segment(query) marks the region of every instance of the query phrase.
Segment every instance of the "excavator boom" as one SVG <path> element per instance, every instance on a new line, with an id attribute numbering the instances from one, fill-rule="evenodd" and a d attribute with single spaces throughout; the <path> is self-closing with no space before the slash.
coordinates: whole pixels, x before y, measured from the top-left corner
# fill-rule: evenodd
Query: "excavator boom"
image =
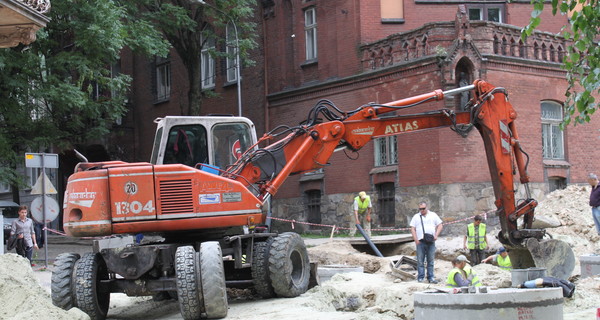
<path id="1" fill-rule="evenodd" d="M 570 249 L 553 242 L 548 248 L 563 252 L 560 260 L 567 260 L 565 267 L 547 259 L 549 251 L 544 249 L 545 229 L 531 229 L 537 201 L 531 198 L 528 183 L 530 179 L 527 173 L 528 156 L 522 149 L 515 123 L 517 113 L 509 101 L 508 94 L 504 88 L 495 87 L 482 80 L 477 80 L 472 85 L 444 92 L 440 90 L 425 94 L 384 104 L 368 104 L 348 113 L 340 111 L 330 101 L 322 101 L 310 112 L 309 117 L 302 125 L 295 127 L 285 127 L 278 133 L 278 128 L 266 135 L 263 139 L 286 135 L 283 139 L 264 148 L 246 153 L 224 175 L 230 178 L 261 186 L 258 198 L 264 200 L 276 193 L 289 175 L 312 171 L 326 166 L 334 151 L 342 148 L 357 151 L 375 138 L 444 127 L 448 127 L 464 137 L 473 127 L 479 131 L 484 143 L 489 170 L 496 200 L 497 213 L 501 226 L 499 240 L 506 246 L 512 249 L 513 264 L 518 267 L 544 266 L 550 275 L 567 278 L 574 266 L 574 256 Z M 432 101 L 440 101 L 446 96 L 472 90 L 473 96 L 463 112 L 444 109 L 413 114 L 382 116 Z M 518 172 L 520 181 L 525 187 L 527 198 L 519 202 L 515 197 L 514 172 Z M 568 271 L 557 271 L 564 268 Z"/>

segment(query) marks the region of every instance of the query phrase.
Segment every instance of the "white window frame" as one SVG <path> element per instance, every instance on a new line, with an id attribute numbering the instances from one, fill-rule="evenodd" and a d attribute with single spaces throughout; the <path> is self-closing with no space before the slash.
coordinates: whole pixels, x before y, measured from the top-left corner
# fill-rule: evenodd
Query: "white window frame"
<path id="1" fill-rule="evenodd" d="M 468 16 L 470 20 L 475 21 L 491 21 L 489 18 L 489 9 L 498 9 L 499 11 L 499 23 L 504 23 L 504 14 L 505 8 L 503 5 L 493 4 L 473 4 L 468 7 Z M 472 10 L 479 10 L 479 19 L 471 19 L 470 15 Z"/>
<path id="2" fill-rule="evenodd" d="M 312 60 L 317 59 L 317 31 L 316 10 L 315 6 L 304 10 L 305 22 L 305 29 L 306 51 L 306 60 Z"/>
<path id="3" fill-rule="evenodd" d="M 25 174 L 27 175 L 28 179 L 29 189 L 32 189 L 40 175 L 42 173 L 41 168 L 34 168 L 26 167 Z"/>
<path id="4" fill-rule="evenodd" d="M 226 27 L 226 55 L 227 53 L 226 66 L 227 82 L 233 82 L 237 81 L 237 71 L 236 73 L 238 67 L 237 62 L 237 48 L 236 41 L 235 28 L 230 21 Z"/>
<path id="5" fill-rule="evenodd" d="M 397 136 L 390 136 L 388 137 L 377 138 L 374 140 L 375 146 L 374 150 L 375 164 L 376 167 L 394 165 L 398 164 L 397 143 Z"/>
<path id="6" fill-rule="evenodd" d="M 216 63 L 214 58 L 212 57 L 211 52 L 215 50 L 215 42 L 214 38 L 210 37 L 207 40 L 202 37 L 201 40 L 202 45 L 201 54 L 201 89 L 211 89 L 215 87 L 216 67 Z"/>
<path id="7" fill-rule="evenodd" d="M 9 183 L 5 182 L 0 182 L 0 193 L 7 193 L 11 191 L 11 187 Z"/>
<path id="8" fill-rule="evenodd" d="M 156 100 L 161 101 L 166 100 L 170 98 L 171 84 L 171 69 L 170 60 L 167 58 L 164 59 L 157 56 L 156 61 Z"/>
<path id="9" fill-rule="evenodd" d="M 563 109 L 561 104 L 551 101 L 541 101 L 541 114 L 542 136 L 542 151 L 544 159 L 557 160 L 565 160 L 564 132 L 559 128 L 563 118 Z"/>
<path id="10" fill-rule="evenodd" d="M 469 8 L 468 11 L 468 15 L 469 19 L 475 21 L 479 21 L 483 20 L 483 8 L 479 7 L 475 8 Z M 477 10 L 479 13 L 479 18 L 477 19 L 471 19 L 471 12 Z"/>

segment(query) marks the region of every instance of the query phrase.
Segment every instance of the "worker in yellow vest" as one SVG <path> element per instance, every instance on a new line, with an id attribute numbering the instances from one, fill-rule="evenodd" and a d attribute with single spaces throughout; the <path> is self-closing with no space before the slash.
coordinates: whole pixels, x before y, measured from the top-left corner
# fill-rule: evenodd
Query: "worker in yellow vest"
<path id="1" fill-rule="evenodd" d="M 453 268 L 448 274 L 446 282 L 448 287 L 458 287 L 477 286 L 481 286 L 481 282 L 472 269 L 468 264 L 467 258 L 463 255 L 458 255 L 452 262 Z"/>
<path id="2" fill-rule="evenodd" d="M 372 205 L 371 201 L 370 196 L 367 195 L 365 191 L 360 191 L 358 196 L 354 198 L 353 207 L 354 219 L 355 224 L 360 224 L 365 231 L 370 238 L 371 236 L 371 217 Z M 356 232 L 356 225 L 352 224 L 350 231 L 350 236 L 354 236 Z"/>
<path id="3" fill-rule="evenodd" d="M 479 215 L 475 215 L 474 221 L 467 226 L 467 233 L 464 238 L 464 248 L 469 250 L 471 259 L 472 266 L 479 264 L 485 257 L 485 251 L 488 247 L 487 243 L 486 224 L 482 222 L 483 218 Z"/>
<path id="4" fill-rule="evenodd" d="M 508 271 L 512 270 L 512 264 L 509 256 L 507 251 L 504 247 L 500 247 L 497 252 L 497 254 L 488 257 L 481 262 L 484 263 L 491 263 L 495 264 L 502 269 Z"/>

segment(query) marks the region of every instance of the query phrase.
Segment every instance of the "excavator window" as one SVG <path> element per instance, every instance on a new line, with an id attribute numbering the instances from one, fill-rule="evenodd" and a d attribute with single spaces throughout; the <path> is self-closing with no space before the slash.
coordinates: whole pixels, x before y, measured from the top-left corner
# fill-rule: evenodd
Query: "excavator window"
<path id="1" fill-rule="evenodd" d="M 236 162 L 240 158 L 244 151 L 248 149 L 252 143 L 251 134 L 251 130 L 247 124 L 243 123 L 224 123 L 220 124 L 216 124 L 212 129 L 213 149 L 213 154 L 214 164 L 218 167 L 224 170 L 230 165 Z"/>
<path id="2" fill-rule="evenodd" d="M 208 163 L 208 150 L 206 129 L 201 125 L 180 125 L 178 126 L 174 126 L 170 129 L 164 158 L 163 164 L 171 164 L 178 163 L 194 167 L 197 163 Z"/>

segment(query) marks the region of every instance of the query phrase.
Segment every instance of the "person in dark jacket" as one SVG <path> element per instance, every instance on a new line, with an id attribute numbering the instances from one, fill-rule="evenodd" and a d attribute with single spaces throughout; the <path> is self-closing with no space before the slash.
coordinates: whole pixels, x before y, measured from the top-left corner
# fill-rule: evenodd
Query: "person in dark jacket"
<path id="1" fill-rule="evenodd" d="M 599 181 L 597 175 L 591 172 L 588 176 L 588 182 L 592 188 L 590 195 L 590 199 L 589 204 L 592 208 L 592 213 L 593 219 L 595 223 L 597 233 L 600 235 L 600 190 Z"/>

